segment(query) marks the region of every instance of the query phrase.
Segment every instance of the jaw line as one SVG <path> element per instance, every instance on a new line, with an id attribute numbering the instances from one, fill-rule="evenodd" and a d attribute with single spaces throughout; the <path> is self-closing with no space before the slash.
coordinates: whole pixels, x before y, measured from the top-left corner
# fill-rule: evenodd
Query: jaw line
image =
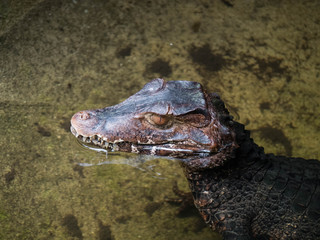
<path id="1" fill-rule="evenodd" d="M 168 155 L 179 155 L 178 158 L 182 158 L 200 155 L 210 155 L 211 153 L 209 150 L 205 149 L 200 150 L 195 152 L 195 151 L 188 149 L 174 148 L 169 145 L 175 145 L 179 142 L 170 141 L 159 144 L 154 144 L 150 142 L 144 143 L 140 142 L 136 143 L 125 141 L 121 139 L 113 141 L 109 141 L 106 137 L 99 135 L 86 136 L 79 134 L 73 126 L 71 126 L 70 130 L 75 137 L 80 141 L 87 144 L 92 144 L 112 152 L 121 151 L 136 153 L 145 152 L 145 155 L 153 155 L 164 156 L 156 154 L 157 151 L 164 151 L 168 153 Z M 124 145 L 126 145 L 126 150 L 124 150 Z"/>
<path id="2" fill-rule="evenodd" d="M 86 136 L 86 135 L 79 134 L 73 126 L 71 125 L 70 129 L 73 135 L 81 142 L 87 144 L 95 144 L 93 145 L 98 146 L 101 148 L 112 151 L 119 151 L 119 148 L 118 143 L 123 142 L 125 142 L 121 140 L 117 140 L 113 142 L 109 141 L 108 140 L 108 139 L 99 135 Z"/>

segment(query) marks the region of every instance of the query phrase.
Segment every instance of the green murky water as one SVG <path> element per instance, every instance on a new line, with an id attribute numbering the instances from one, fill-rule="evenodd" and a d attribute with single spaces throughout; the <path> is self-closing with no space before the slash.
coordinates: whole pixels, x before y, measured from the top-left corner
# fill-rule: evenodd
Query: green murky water
<path id="1" fill-rule="evenodd" d="M 320 35 L 320 5 L 317 0 L 300 2 L 284 1 L 205 1 L 151 1 L 100 0 L 40 1 L 1 1 L 0 6 L 0 225 L 0 239 L 173 239 L 220 239 L 205 226 L 196 212 L 191 211 L 181 215 L 178 206 L 165 201 L 166 197 L 175 198 L 172 187 L 176 181 L 180 189 L 188 191 L 187 183 L 177 162 L 164 159 L 138 160 L 139 164 L 134 167 L 127 164 L 107 164 L 83 167 L 77 163 L 97 164 L 106 160 L 106 155 L 83 149 L 69 132 L 69 120 L 74 113 L 80 110 L 103 107 L 115 104 L 138 91 L 149 79 L 161 76 L 168 80 L 183 79 L 201 82 L 207 89 L 219 92 L 235 116 L 251 130 L 254 138 L 269 152 L 309 158 L 320 158 L 319 145 Z M 127 162 L 133 155 L 119 155 L 109 156 L 108 161 Z"/>

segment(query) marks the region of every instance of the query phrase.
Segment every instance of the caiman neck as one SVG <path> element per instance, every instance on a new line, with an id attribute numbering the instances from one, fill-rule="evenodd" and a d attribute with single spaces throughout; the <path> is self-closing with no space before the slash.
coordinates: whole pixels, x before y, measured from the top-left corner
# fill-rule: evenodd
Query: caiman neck
<path id="1" fill-rule="evenodd" d="M 263 147 L 258 146 L 253 140 L 250 136 L 250 131 L 246 130 L 245 129 L 244 125 L 237 122 L 235 122 L 235 126 L 236 140 L 239 146 L 239 147 L 235 152 L 235 157 L 229 162 L 236 162 L 240 165 L 244 164 L 248 166 L 249 165 L 258 162 L 265 162 L 266 158 Z"/>

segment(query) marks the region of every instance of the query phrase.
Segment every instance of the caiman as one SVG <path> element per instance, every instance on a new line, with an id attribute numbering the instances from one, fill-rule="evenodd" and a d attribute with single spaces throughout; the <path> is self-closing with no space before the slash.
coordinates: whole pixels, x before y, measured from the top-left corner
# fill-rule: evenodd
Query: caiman
<path id="1" fill-rule="evenodd" d="M 243 125 L 233 120 L 220 97 L 214 93 L 208 94 L 199 83 L 190 81 L 165 81 L 161 79 L 155 79 L 148 83 L 138 92 L 119 104 L 101 109 L 81 111 L 75 114 L 71 120 L 71 130 L 74 135 L 85 142 L 89 142 L 112 151 L 120 151 L 151 155 L 167 156 L 179 159 L 185 171 L 195 204 L 204 220 L 214 230 L 221 233 L 224 239 L 320 239 L 320 162 L 316 160 L 310 160 L 265 154 L 263 148 L 256 145 Z"/>

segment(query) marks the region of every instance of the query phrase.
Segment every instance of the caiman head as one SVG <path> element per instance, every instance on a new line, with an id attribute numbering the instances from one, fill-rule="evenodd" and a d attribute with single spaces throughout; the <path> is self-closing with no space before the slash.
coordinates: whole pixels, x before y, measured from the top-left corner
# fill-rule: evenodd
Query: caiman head
<path id="1" fill-rule="evenodd" d="M 199 83 L 188 81 L 165 81 L 161 79 L 155 79 L 148 83 L 138 92 L 123 102 L 114 106 L 101 109 L 81 111 L 75 114 L 71 120 L 71 132 L 78 138 L 87 143 L 92 143 L 108 150 L 130 152 L 152 155 L 167 156 L 182 159 L 182 163 L 191 169 L 201 170 L 223 165 L 226 160 L 232 156 L 234 151 L 238 146 L 236 142 L 232 118 L 217 94 L 207 94 Z"/>

